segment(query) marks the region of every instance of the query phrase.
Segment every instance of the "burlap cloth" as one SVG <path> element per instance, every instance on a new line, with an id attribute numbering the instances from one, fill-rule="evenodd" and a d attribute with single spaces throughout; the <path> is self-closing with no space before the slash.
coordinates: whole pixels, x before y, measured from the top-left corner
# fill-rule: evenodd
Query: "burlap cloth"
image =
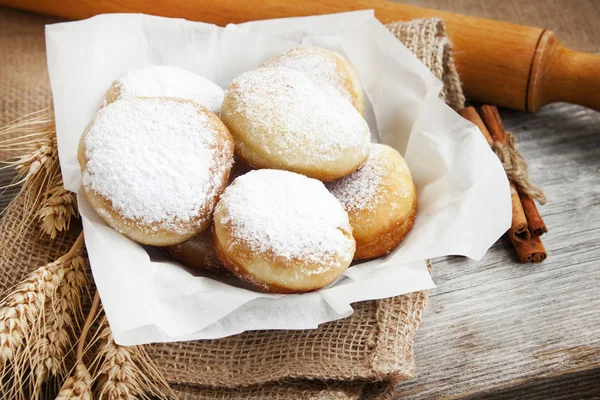
<path id="1" fill-rule="evenodd" d="M 396 384 L 414 375 L 413 339 L 427 301 L 426 291 L 381 300 L 361 302 L 354 305 L 355 313 L 346 319 L 325 324 L 314 330 L 294 331 L 254 331 L 218 340 L 148 345 L 147 350 L 159 369 L 182 399 L 382 399 L 391 397 Z M 35 216 L 23 214 L 23 209 L 26 193 L 20 193 L 0 221 L 0 243 L 7 241 L 11 243 L 0 251 L 0 289 L 4 291 L 18 282 L 29 272 L 65 253 L 81 228 L 75 221 L 70 231 L 53 241 L 41 237 Z M 461 108 L 464 102 L 460 83 L 453 64 L 450 45 L 445 35 L 443 23 L 439 20 L 429 19 L 389 25 L 389 29 L 444 82 L 443 98 L 454 108 Z M 22 113 L 47 106 L 50 99 L 45 73 L 32 76 L 31 85 L 37 88 L 23 88 L 18 95 L 2 99 L 3 113 Z M 13 68 L 27 67 L 28 58 L 20 53 L 13 53 Z M 43 57 L 43 43 L 27 43 L 39 57 Z M 12 82 L 0 79 L 0 93 L 6 93 Z M 14 232 L 21 221 L 26 221 L 24 231 Z"/>

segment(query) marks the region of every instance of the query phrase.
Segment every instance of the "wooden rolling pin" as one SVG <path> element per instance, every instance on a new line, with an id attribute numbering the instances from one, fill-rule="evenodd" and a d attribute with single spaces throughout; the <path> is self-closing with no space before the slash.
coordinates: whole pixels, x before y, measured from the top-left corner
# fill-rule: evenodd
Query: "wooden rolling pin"
<path id="1" fill-rule="evenodd" d="M 518 25 L 411 6 L 380 0 L 247 0 L 243 1 L 233 0 L 168 0 L 164 1 L 126 0 L 0 0 L 0 4 L 72 19 L 83 19 L 102 13 L 127 12 L 137 12 L 213 23 L 224 26 L 228 23 L 238 23 L 255 20 L 285 17 L 314 15 L 364 9 L 374 9 L 376 17 L 383 23 L 429 17 L 441 17 L 445 22 L 448 34 L 455 46 L 455 62 L 463 83 L 466 96 L 475 102 L 495 104 L 521 110 L 535 111 L 546 104 L 558 101 L 565 101 L 600 110 L 600 56 L 571 50 L 560 44 L 552 32 L 544 29 Z"/>

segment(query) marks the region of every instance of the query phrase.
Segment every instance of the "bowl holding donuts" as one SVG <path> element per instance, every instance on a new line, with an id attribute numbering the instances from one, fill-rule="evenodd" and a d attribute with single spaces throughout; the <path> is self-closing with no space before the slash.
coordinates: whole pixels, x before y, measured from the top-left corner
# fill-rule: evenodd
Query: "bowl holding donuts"
<path id="1" fill-rule="evenodd" d="M 214 276 L 232 275 L 251 285 L 255 291 L 286 294 L 314 291 L 335 283 L 354 262 L 383 256 L 399 246 L 414 224 L 418 205 L 417 192 L 406 161 L 394 147 L 370 142 L 371 132 L 365 117 L 365 95 L 352 65 L 342 54 L 315 46 L 295 48 L 266 60 L 257 68 L 240 73 L 224 90 L 206 78 L 179 67 L 150 66 L 124 74 L 107 87 L 103 102 L 81 136 L 78 149 L 83 189 L 88 202 L 106 224 L 137 243 L 158 247 L 166 257 L 193 270 Z"/>

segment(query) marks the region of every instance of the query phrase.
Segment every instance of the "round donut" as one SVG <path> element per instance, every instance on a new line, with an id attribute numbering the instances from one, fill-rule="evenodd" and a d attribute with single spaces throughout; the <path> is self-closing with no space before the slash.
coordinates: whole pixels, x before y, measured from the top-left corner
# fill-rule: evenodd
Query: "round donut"
<path id="1" fill-rule="evenodd" d="M 359 112 L 364 116 L 364 93 L 357 75 L 349 61 L 342 55 L 333 51 L 318 47 L 304 47 L 290 50 L 269 60 L 262 65 L 265 67 L 285 67 L 301 71 L 323 85 L 327 84 L 332 86 L 341 94 L 350 101 Z"/>
<path id="2" fill-rule="evenodd" d="M 181 263 L 187 267 L 201 271 L 205 271 L 217 274 L 225 274 L 229 272 L 219 260 L 215 249 L 213 237 L 211 229 L 207 229 L 198 235 L 180 244 L 161 248 L 170 258 Z"/>
<path id="3" fill-rule="evenodd" d="M 380 256 L 388 253 L 398 245 L 412 228 L 415 219 L 417 206 L 417 193 L 408 167 L 402 156 L 394 149 L 386 145 L 378 144 L 372 144 L 370 155 L 366 163 L 359 170 L 348 176 L 327 185 L 332 194 L 341 202 L 344 208 L 348 213 L 356 245 L 355 259 L 367 259 Z"/>
<path id="4" fill-rule="evenodd" d="M 246 72 L 235 79 L 226 91 L 221 116 L 234 138 L 236 155 L 244 162 L 255 168 L 281 169 L 299 173 L 323 181 L 330 181 L 349 174 L 361 166 L 368 157 L 370 135 L 368 125 L 359 113 L 345 98 L 331 90 L 327 90 L 302 72 L 282 67 L 268 67 Z"/>
<path id="5" fill-rule="evenodd" d="M 319 181 L 294 173 L 278 170 L 263 169 L 251 171 L 236 179 L 224 192 L 215 210 L 213 232 L 218 257 L 229 270 L 237 276 L 268 292 L 283 293 L 295 293 L 316 290 L 332 282 L 343 273 L 352 261 L 355 245 L 347 214 L 339 203 Z"/>
<path id="6" fill-rule="evenodd" d="M 159 246 L 175 245 L 195 236 L 209 226 L 215 205 L 226 184 L 233 160 L 233 141 L 228 131 L 215 114 L 192 101 L 180 99 L 160 98 L 139 98 L 114 102 L 99 110 L 85 130 L 79 142 L 78 159 L 81 168 L 83 185 L 87 199 L 98 214 L 109 225 L 131 239 L 144 244 Z"/>
<path id="7" fill-rule="evenodd" d="M 180 98 L 194 101 L 205 107 L 212 112 L 219 114 L 224 95 L 224 91 L 220 87 L 204 77 L 179 67 L 163 66 L 150 66 L 130 72 L 114 81 L 105 95 L 104 101 L 105 105 L 121 99 L 130 99 L 138 97 L 169 97 Z"/>

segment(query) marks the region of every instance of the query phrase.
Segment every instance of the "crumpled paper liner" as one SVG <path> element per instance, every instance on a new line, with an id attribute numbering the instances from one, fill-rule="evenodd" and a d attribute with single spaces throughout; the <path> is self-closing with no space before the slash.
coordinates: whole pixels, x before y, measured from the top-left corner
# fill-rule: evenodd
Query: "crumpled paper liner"
<path id="1" fill-rule="evenodd" d="M 306 331 L 269 331 L 249 332 L 218 340 L 149 345 L 145 347 L 159 370 L 169 381 L 181 399 L 391 399 L 395 384 L 413 376 L 415 367 L 413 351 L 413 339 L 427 301 L 427 292 L 417 292 L 397 297 L 354 304 L 355 314 L 345 319 L 325 324 L 314 330 Z M 27 193 L 21 192 L 0 221 L 0 242 L 18 235 L 18 240 L 0 250 L 0 289 L 4 292 L 22 279 L 27 273 L 65 253 L 79 233 L 80 225 L 74 222 L 70 231 L 53 241 L 41 237 L 35 215 L 26 214 L 23 205 Z M 387 25 L 389 29 L 444 83 L 443 97 L 454 109 L 460 109 L 465 101 L 452 58 L 451 47 L 440 19 L 428 19 Z M 24 226 L 24 230 L 16 232 L 16 226 Z"/>

